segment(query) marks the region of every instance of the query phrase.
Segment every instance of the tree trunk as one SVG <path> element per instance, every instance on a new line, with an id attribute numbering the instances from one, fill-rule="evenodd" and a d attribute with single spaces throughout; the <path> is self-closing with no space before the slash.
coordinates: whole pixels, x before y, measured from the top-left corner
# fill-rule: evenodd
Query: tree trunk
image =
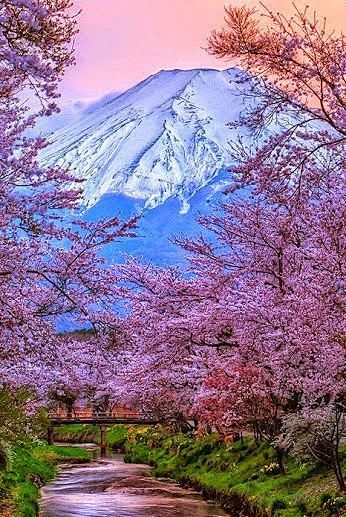
<path id="1" fill-rule="evenodd" d="M 100 425 L 100 443 L 101 457 L 105 457 L 106 455 L 106 429 L 105 425 Z"/>
<path id="2" fill-rule="evenodd" d="M 334 463 L 333 467 L 338 484 L 341 491 L 346 491 L 346 487 L 345 480 L 342 470 L 341 464 L 340 461 L 339 453 L 337 450 L 333 458 L 333 463 Z"/>
<path id="3" fill-rule="evenodd" d="M 185 420 L 181 420 L 183 421 L 180 421 L 180 428 L 181 432 L 185 434 L 191 431 L 193 428 L 189 422 Z"/>
<path id="4" fill-rule="evenodd" d="M 54 441 L 54 431 L 52 426 L 48 426 L 47 431 L 47 439 L 48 445 L 53 445 Z"/>
<path id="5" fill-rule="evenodd" d="M 73 418 L 73 413 L 74 401 L 68 401 L 67 403 L 66 401 L 67 413 L 67 418 Z"/>
<path id="6" fill-rule="evenodd" d="M 276 447 L 278 448 L 275 448 L 276 456 L 277 464 L 278 462 L 279 471 L 281 474 L 285 474 L 285 468 L 283 460 L 284 456 L 284 452 L 280 447 Z"/>
<path id="7" fill-rule="evenodd" d="M 259 431 L 256 425 L 254 425 L 253 430 L 253 434 L 255 442 L 258 443 L 260 440 L 260 436 Z"/>

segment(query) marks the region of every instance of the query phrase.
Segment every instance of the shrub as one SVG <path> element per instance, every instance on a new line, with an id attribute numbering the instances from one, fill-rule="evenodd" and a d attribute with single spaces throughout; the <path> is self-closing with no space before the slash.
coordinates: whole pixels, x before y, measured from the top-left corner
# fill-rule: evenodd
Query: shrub
<path id="1" fill-rule="evenodd" d="M 321 499 L 321 503 L 323 508 L 328 510 L 330 513 L 330 515 L 340 515 L 340 509 L 342 513 L 343 516 L 344 514 L 344 510 L 346 507 L 346 496 L 340 496 L 334 497 L 329 494 L 322 494 Z"/>
<path id="2" fill-rule="evenodd" d="M 307 511 L 307 505 L 305 501 L 299 500 L 296 504 L 297 509 L 302 513 L 308 512 Z"/>
<path id="3" fill-rule="evenodd" d="M 332 495 L 328 493 L 322 493 L 320 498 L 321 504 L 321 506 L 325 505 L 327 503 L 332 499 Z"/>
<path id="4" fill-rule="evenodd" d="M 336 497 L 333 501 L 333 505 L 335 508 L 339 508 L 339 509 L 344 507 L 345 505 L 346 507 L 346 496 L 339 496 L 341 497 Z"/>
<path id="5" fill-rule="evenodd" d="M 287 506 L 286 502 L 282 499 L 278 498 L 274 500 L 271 507 L 272 511 L 280 510 L 281 509 L 285 509 Z"/>
<path id="6" fill-rule="evenodd" d="M 275 462 L 274 461 L 269 464 L 264 465 L 260 470 L 260 473 L 267 475 L 275 475 L 280 473 L 280 469 L 279 465 Z"/>
<path id="7" fill-rule="evenodd" d="M 263 450 L 263 458 L 266 460 L 268 460 L 270 456 L 269 451 L 265 450 L 264 452 Z"/>
<path id="8" fill-rule="evenodd" d="M 239 441 L 234 442 L 232 445 L 232 449 L 235 451 L 243 451 L 247 450 L 248 447 L 246 443 L 241 443 L 243 442 L 239 440 Z"/>

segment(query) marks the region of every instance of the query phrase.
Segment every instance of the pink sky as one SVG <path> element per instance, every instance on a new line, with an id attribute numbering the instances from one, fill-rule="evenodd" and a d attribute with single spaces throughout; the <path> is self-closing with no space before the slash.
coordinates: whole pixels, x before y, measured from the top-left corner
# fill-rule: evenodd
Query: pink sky
<path id="1" fill-rule="evenodd" d="M 110 91 L 124 90 L 160 69 L 207 67 L 226 68 L 226 64 L 208 55 L 202 47 L 206 45 L 206 38 L 213 28 L 219 28 L 223 25 L 224 3 L 230 4 L 227 0 L 75 0 L 75 6 L 83 10 L 79 18 L 80 32 L 77 38 L 77 65 L 68 72 L 63 84 L 63 95 L 65 100 L 86 97 L 98 97 Z M 307 3 L 319 13 L 325 15 L 334 27 L 346 26 L 345 7 L 345 0 L 314 0 L 306 1 L 298 0 L 297 4 L 301 6 Z M 287 13 L 291 12 L 291 0 L 269 0 L 265 3 L 270 7 Z M 232 5 L 256 5 L 254 0 L 233 0 Z"/>

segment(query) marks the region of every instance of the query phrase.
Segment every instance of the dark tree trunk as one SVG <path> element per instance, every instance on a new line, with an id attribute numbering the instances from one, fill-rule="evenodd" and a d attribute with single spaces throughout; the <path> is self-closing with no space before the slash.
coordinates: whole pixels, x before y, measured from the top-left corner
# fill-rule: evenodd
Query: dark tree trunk
<path id="1" fill-rule="evenodd" d="M 181 432 L 185 434 L 191 432 L 193 428 L 189 422 L 185 420 L 181 420 L 180 423 L 179 422 Z"/>
<path id="2" fill-rule="evenodd" d="M 47 430 L 47 441 L 49 445 L 53 445 L 54 441 L 54 436 L 53 431 L 54 431 L 52 426 L 49 426 Z"/>
<path id="3" fill-rule="evenodd" d="M 278 464 L 279 470 L 280 473 L 283 474 L 285 473 L 285 468 L 283 459 L 284 457 L 284 452 L 280 447 L 276 447 L 278 448 L 275 448 L 276 455 L 276 459 Z"/>
<path id="4" fill-rule="evenodd" d="M 334 462 L 333 468 L 339 487 L 340 491 L 346 491 L 346 487 L 345 480 L 340 462 L 339 451 L 336 451 L 336 452 L 333 458 L 333 464 Z"/>
<path id="5" fill-rule="evenodd" d="M 260 434 L 258 429 L 256 425 L 253 428 L 253 434 L 255 442 L 258 443 L 260 440 Z"/>
<path id="6" fill-rule="evenodd" d="M 106 455 L 106 429 L 105 425 L 100 425 L 100 443 L 101 457 L 105 457 Z"/>

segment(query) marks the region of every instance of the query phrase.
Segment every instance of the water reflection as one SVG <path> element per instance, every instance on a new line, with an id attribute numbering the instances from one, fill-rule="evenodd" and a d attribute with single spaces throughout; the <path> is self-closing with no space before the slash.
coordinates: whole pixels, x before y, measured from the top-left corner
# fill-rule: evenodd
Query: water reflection
<path id="1" fill-rule="evenodd" d="M 150 469 L 147 465 L 125 464 L 119 454 L 114 457 L 94 460 L 91 464 L 80 466 L 67 466 L 63 468 L 53 483 L 43 488 L 40 513 L 41 517 L 170 517 L 220 517 L 226 515 L 218 508 L 203 501 L 200 496 L 191 490 L 184 490 L 176 484 L 161 480 L 157 480 L 150 477 Z"/>

